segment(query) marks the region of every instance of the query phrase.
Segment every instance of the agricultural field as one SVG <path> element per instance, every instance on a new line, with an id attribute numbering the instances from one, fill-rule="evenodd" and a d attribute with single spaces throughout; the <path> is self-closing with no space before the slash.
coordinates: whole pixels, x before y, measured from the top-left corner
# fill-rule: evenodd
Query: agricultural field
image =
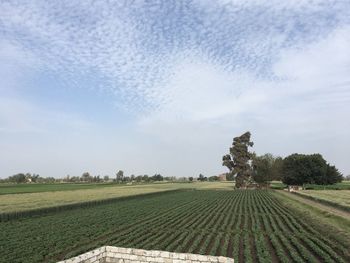
<path id="1" fill-rule="evenodd" d="M 25 217 L 0 223 L 0 249 L 2 254 L 0 262 L 53 262 L 74 256 L 103 245 L 185 252 L 233 257 L 238 262 L 350 262 L 349 245 L 317 224 L 308 224 L 308 220 L 290 208 L 285 206 L 271 190 L 237 190 L 233 191 L 217 190 L 180 190 L 182 191 L 155 193 L 147 197 L 141 196 L 96 206 L 44 214 L 36 217 Z"/>
<path id="2" fill-rule="evenodd" d="M 47 183 L 17 184 L 13 184 L 7 183 L 9 184 L 0 184 L 0 195 L 9 194 L 32 193 L 44 192 L 63 191 L 90 189 L 101 188 L 105 187 L 116 186 L 116 184 L 112 183 Z"/>
<path id="3" fill-rule="evenodd" d="M 0 214 L 5 213 L 23 211 L 53 207 L 78 203 L 83 202 L 87 202 L 135 195 L 166 191 L 178 189 L 188 189 L 192 188 L 197 189 L 233 189 L 233 182 L 201 182 L 199 183 L 157 183 L 134 185 L 122 185 L 114 184 L 104 187 L 95 184 L 94 188 L 72 190 L 68 190 L 44 192 L 40 191 L 45 186 L 39 184 L 37 185 L 31 184 L 32 190 L 37 189 L 39 192 L 1 195 L 0 200 Z M 22 185 L 18 185 L 19 189 L 21 189 Z M 76 187 L 74 183 L 72 187 Z M 54 186 L 57 188 L 62 186 Z"/>
<path id="4" fill-rule="evenodd" d="M 299 191 L 298 194 L 316 201 L 338 207 L 339 208 L 350 212 L 350 190 L 306 190 L 302 191 Z"/>

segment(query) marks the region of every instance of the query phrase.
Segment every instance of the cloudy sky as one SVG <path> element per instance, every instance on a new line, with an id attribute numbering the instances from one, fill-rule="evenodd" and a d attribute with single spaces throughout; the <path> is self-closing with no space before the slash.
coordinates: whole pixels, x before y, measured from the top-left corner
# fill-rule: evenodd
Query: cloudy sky
<path id="1" fill-rule="evenodd" d="M 160 0 L 138 1 L 127 0 L 35 1 L 0 0 L 0 178 L 20 172 L 33 172 L 45 176 L 81 175 L 85 170 L 95 175 L 114 175 L 120 168 L 128 174 L 149 174 L 160 173 L 165 176 L 197 176 L 200 172 L 208 176 L 227 171 L 221 165 L 222 154 L 227 153 L 233 137 L 250 130 L 255 144 L 253 149 L 258 155 L 268 152 L 285 157 L 292 153 L 320 153 L 345 174 L 350 174 L 350 3 L 346 0 L 331 1 L 313 0 L 288 1 L 272 0 Z"/>

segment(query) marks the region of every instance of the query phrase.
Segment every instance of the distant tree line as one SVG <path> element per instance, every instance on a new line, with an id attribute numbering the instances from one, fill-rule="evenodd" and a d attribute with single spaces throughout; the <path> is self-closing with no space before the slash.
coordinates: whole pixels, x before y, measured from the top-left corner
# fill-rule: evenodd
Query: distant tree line
<path id="1" fill-rule="evenodd" d="M 173 182 L 189 181 L 189 178 L 183 177 L 178 178 L 176 177 L 165 177 L 158 173 L 157 173 L 152 176 L 146 175 L 138 175 L 136 176 L 133 174 L 129 176 L 125 176 L 123 171 L 119 170 L 115 175 L 115 177 L 111 177 L 107 175 L 103 176 L 103 177 L 99 175 L 95 176 L 91 175 L 89 172 L 85 172 L 80 176 L 72 176 L 68 175 L 64 178 L 42 177 L 38 174 L 24 173 L 19 173 L 8 177 L 4 179 L 0 179 L 0 183 L 109 183 L 120 183 L 118 184 L 129 183 L 158 182 L 162 181 Z"/>
<path id="2" fill-rule="evenodd" d="M 4 183 L 53 183 L 57 181 L 57 179 L 53 177 L 42 177 L 38 174 L 24 173 L 20 173 L 16 174 L 4 179 L 0 179 L 0 184 L 1 182 Z"/>
<path id="3" fill-rule="evenodd" d="M 302 185 L 307 184 L 328 185 L 337 183 L 342 181 L 343 177 L 336 167 L 330 164 L 323 158 L 321 154 L 301 154 L 295 153 L 290 155 L 285 158 L 279 157 L 275 157 L 271 154 L 266 154 L 259 156 L 247 150 L 254 145 L 250 139 L 251 135 L 249 131 L 239 136 L 234 138 L 232 145 L 229 150 L 229 154 L 223 156 L 222 161 L 222 165 L 227 167 L 229 171 L 227 178 L 235 181 L 236 188 L 244 188 L 253 183 L 263 186 L 269 186 L 270 182 L 274 180 L 279 180 L 288 185 Z"/>
<path id="4" fill-rule="evenodd" d="M 203 182 L 205 181 L 209 181 L 211 182 L 215 181 L 219 181 L 219 177 L 214 175 L 214 176 L 207 177 L 202 174 L 199 174 L 198 179 L 197 177 L 197 181 Z M 192 181 L 193 181 L 193 177 L 190 177 L 189 180 Z"/>

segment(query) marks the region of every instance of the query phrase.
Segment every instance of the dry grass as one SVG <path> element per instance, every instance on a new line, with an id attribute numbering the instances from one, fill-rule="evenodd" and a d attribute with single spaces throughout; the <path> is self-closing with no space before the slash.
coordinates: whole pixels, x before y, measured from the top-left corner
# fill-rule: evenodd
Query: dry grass
<path id="1" fill-rule="evenodd" d="M 201 183 L 158 183 L 143 185 L 132 185 L 108 187 L 92 189 L 65 191 L 47 192 L 38 193 L 16 194 L 0 195 L 0 213 L 7 212 L 31 210 L 33 209 L 51 207 L 61 205 L 111 198 L 129 196 L 148 193 L 165 191 L 179 189 L 189 189 L 193 188 L 198 189 L 232 189 L 233 183 L 223 182 L 205 182 Z"/>

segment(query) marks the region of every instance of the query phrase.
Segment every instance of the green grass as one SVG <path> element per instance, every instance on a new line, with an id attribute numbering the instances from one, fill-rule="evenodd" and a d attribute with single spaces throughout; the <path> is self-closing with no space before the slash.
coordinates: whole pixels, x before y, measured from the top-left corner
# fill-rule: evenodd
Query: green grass
<path id="1" fill-rule="evenodd" d="M 87 208 L 51 213 L 31 218 L 25 218 L 0 223 L 0 245 L 1 255 L 0 262 L 54 262 L 77 255 L 89 250 L 105 245 L 196 253 L 234 257 L 236 262 L 254 262 L 256 258 L 261 262 L 271 262 L 272 257 L 289 262 L 349 262 L 350 256 L 347 249 L 349 244 L 334 236 L 319 224 L 308 224 L 308 217 L 295 211 L 292 207 L 286 205 L 272 191 L 256 190 L 215 191 L 211 190 L 186 190 L 177 192 L 159 193 L 148 197 L 142 196 Z"/>
<path id="2" fill-rule="evenodd" d="M 310 184 L 306 184 L 305 187 L 308 190 L 350 190 L 350 181 L 342 181 L 344 182 L 334 184 L 332 185 L 320 185 Z"/>
<path id="3" fill-rule="evenodd" d="M 271 188 L 274 189 L 283 189 L 287 187 L 288 186 L 280 181 L 272 181 L 270 185 Z"/>
<path id="4" fill-rule="evenodd" d="M 274 194 L 281 202 L 295 211 L 296 215 L 302 218 L 304 217 L 307 218 L 308 222 L 313 225 L 318 226 L 328 233 L 331 233 L 341 239 L 343 243 L 349 242 L 350 238 L 350 218 L 346 219 L 318 208 L 317 206 L 304 203 L 294 200 L 288 196 L 291 194 L 280 191 L 275 191 Z"/>
<path id="5" fill-rule="evenodd" d="M 342 181 L 344 182 L 334 184 L 332 185 L 321 185 L 309 184 L 305 184 L 305 188 L 309 190 L 350 190 L 350 181 Z M 287 187 L 287 185 L 282 183 L 281 181 L 272 181 L 270 186 L 271 186 L 272 189 L 276 189 L 281 190 Z"/>
<path id="6" fill-rule="evenodd" d="M 346 211 L 350 212 L 350 190 L 341 190 L 343 191 L 335 190 L 325 190 L 321 191 L 317 190 L 304 190 L 302 191 L 298 191 L 297 194 L 319 202 L 322 203 L 336 207 Z"/>
<path id="7" fill-rule="evenodd" d="M 0 195 L 9 194 L 32 193 L 44 192 L 65 191 L 76 190 L 89 189 L 93 189 L 112 186 L 117 186 L 113 183 L 50 183 L 46 184 L 36 183 L 32 183 L 30 184 L 0 184 Z"/>
<path id="8" fill-rule="evenodd" d="M 157 183 L 134 185 L 122 185 L 114 184 L 107 187 L 102 187 L 98 186 L 94 188 L 59 191 L 15 194 L 0 195 L 0 214 L 4 213 L 26 211 L 30 210 L 61 206 L 83 202 L 88 202 L 106 199 L 121 197 L 165 191 L 179 189 L 188 189 L 192 188 L 199 189 L 232 189 L 233 185 L 232 183 L 220 182 L 205 182 L 201 183 Z"/>

